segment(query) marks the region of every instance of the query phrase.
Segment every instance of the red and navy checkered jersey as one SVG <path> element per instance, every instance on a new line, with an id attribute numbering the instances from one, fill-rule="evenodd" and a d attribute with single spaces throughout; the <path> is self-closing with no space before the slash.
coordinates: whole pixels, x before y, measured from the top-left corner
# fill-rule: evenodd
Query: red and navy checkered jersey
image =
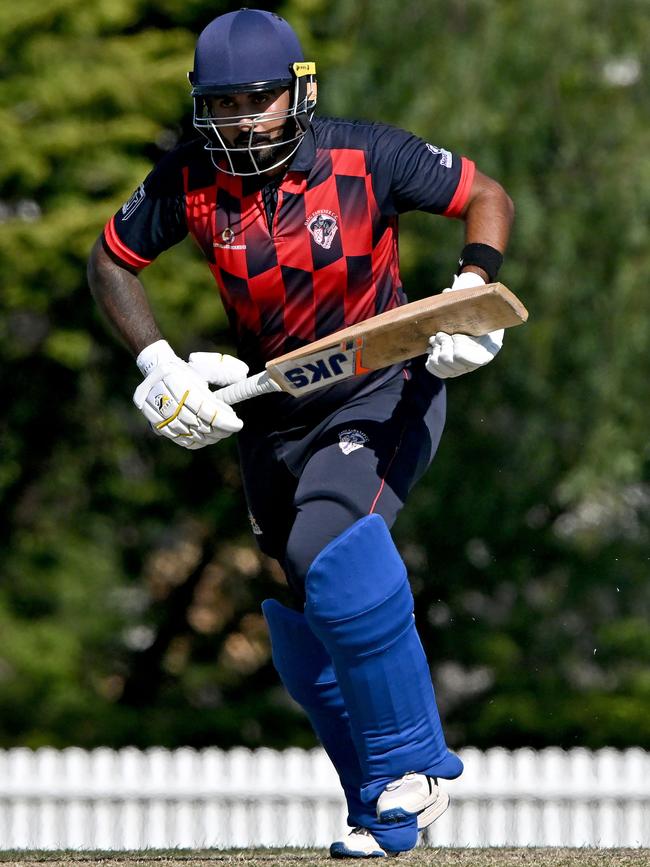
<path id="1" fill-rule="evenodd" d="M 272 211 L 265 200 L 269 178 L 234 177 L 216 170 L 200 139 L 181 146 L 164 157 L 104 229 L 104 245 L 111 258 L 136 272 L 148 265 L 163 251 L 191 234 L 206 257 L 237 339 L 239 355 L 256 371 L 266 360 L 406 302 L 398 265 L 398 215 L 411 209 L 458 217 L 467 200 L 474 175 L 474 163 L 442 148 L 435 147 L 409 133 L 385 124 L 317 118 L 277 187 L 277 204 Z"/>

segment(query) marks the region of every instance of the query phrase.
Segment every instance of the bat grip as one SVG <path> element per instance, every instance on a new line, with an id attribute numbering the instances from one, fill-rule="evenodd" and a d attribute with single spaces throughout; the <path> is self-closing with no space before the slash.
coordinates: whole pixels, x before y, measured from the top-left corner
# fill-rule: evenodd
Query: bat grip
<path id="1" fill-rule="evenodd" d="M 270 377 L 267 371 L 261 372 L 215 391 L 214 395 L 228 405 L 232 405 L 256 396 L 282 390 Z"/>

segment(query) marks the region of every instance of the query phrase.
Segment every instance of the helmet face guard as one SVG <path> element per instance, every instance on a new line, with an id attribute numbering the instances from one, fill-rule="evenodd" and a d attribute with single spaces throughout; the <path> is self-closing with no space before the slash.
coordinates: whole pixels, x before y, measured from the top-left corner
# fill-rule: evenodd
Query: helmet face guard
<path id="1" fill-rule="evenodd" d="M 189 74 L 194 102 L 194 126 L 206 139 L 205 149 L 209 151 L 216 168 L 228 174 L 240 176 L 252 176 L 261 174 L 283 165 L 294 155 L 310 125 L 315 110 L 317 99 L 316 68 L 313 62 L 298 61 L 288 65 L 287 77 L 254 82 L 220 85 L 195 83 L 193 72 Z M 226 95 L 276 90 L 289 90 L 289 104 L 286 109 L 252 114 L 223 117 L 215 115 L 211 104 L 213 98 Z M 250 121 L 250 129 L 247 142 L 235 145 L 228 142 L 222 131 L 239 127 L 242 120 Z M 256 140 L 255 126 L 266 125 L 283 126 L 283 133 L 277 140 L 260 142 Z M 266 159 L 269 151 L 275 151 L 276 161 Z M 223 164 L 221 157 L 225 157 L 227 165 Z"/>
<path id="2" fill-rule="evenodd" d="M 194 103 L 194 126 L 207 140 L 206 146 L 217 169 L 233 175 L 258 175 L 282 165 L 295 153 L 310 124 L 316 104 L 315 63 L 305 62 L 298 37 L 286 20 L 274 13 L 256 9 L 245 8 L 216 17 L 200 34 L 196 46 L 193 71 L 189 75 Z M 220 117 L 211 104 L 214 97 L 272 90 L 289 91 L 289 105 L 287 110 L 262 112 L 251 115 Z M 262 123 L 267 128 L 270 122 L 282 131 L 277 140 L 261 142 L 261 136 L 253 130 Z M 237 145 L 229 144 L 225 132 L 241 126 L 244 120 L 251 124 L 247 142 L 237 133 Z"/>

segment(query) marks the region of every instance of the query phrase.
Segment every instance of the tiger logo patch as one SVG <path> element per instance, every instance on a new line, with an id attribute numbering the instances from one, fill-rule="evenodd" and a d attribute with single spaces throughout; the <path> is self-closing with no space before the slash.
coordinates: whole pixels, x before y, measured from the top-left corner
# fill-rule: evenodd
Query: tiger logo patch
<path id="1" fill-rule="evenodd" d="M 311 213 L 305 222 L 305 224 L 314 240 L 317 244 L 327 250 L 330 249 L 335 236 L 338 230 L 338 217 L 334 212 L 327 210 L 321 210 Z"/>

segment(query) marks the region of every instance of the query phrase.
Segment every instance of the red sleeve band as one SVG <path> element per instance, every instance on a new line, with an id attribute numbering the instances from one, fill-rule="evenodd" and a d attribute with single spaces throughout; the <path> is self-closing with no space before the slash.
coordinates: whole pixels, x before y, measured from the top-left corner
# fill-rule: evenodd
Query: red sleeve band
<path id="1" fill-rule="evenodd" d="M 451 201 L 446 209 L 443 213 L 443 216 L 450 217 L 459 217 L 468 199 L 474 178 L 476 169 L 474 162 L 462 156 L 461 161 L 461 173 L 457 188 Z"/>
<path id="2" fill-rule="evenodd" d="M 123 243 L 117 234 L 115 227 L 114 216 L 106 225 L 104 229 L 104 237 L 108 246 L 115 256 L 131 267 L 139 270 L 149 265 L 153 260 L 144 258 L 140 256 Z"/>

